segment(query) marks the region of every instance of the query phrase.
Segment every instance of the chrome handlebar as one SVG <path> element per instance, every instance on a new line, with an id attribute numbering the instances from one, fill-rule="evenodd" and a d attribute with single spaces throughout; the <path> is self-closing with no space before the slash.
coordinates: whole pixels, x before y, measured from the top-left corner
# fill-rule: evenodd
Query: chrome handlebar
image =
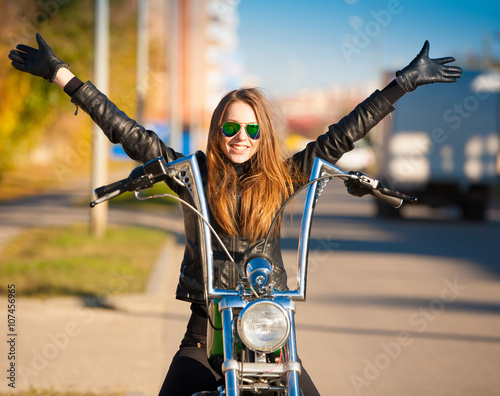
<path id="1" fill-rule="evenodd" d="M 149 188 L 155 183 L 171 178 L 179 184 L 187 189 L 194 203 L 194 208 L 202 215 L 197 217 L 199 235 L 200 235 L 202 267 L 207 301 L 232 296 L 238 296 L 240 292 L 236 290 L 219 289 L 214 287 L 214 268 L 212 250 L 212 236 L 207 202 L 197 159 L 195 154 L 175 160 L 167 164 L 163 157 L 156 158 L 142 166 L 135 168 L 127 179 L 95 189 L 96 200 L 89 205 L 92 207 L 99 203 L 110 199 L 127 191 L 137 191 Z M 303 302 L 306 298 L 307 271 L 309 244 L 313 214 L 318 200 L 329 180 L 336 176 L 345 179 L 358 177 L 348 173 L 320 158 L 316 158 L 311 173 L 304 205 L 298 251 L 296 288 L 292 290 L 281 291 L 275 290 L 273 294 L 277 297 L 286 297 Z M 396 207 L 401 206 L 403 198 L 397 196 L 398 193 L 384 188 L 375 180 L 364 175 L 363 184 L 373 189 L 373 195 Z"/>

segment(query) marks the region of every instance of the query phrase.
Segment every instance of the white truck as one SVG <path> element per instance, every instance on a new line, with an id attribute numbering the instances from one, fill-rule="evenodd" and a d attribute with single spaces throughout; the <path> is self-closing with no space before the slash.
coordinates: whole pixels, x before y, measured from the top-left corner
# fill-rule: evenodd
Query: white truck
<path id="1" fill-rule="evenodd" d="M 398 101 L 391 120 L 385 120 L 382 126 L 382 137 L 379 141 L 377 155 L 379 178 L 389 187 L 419 198 L 419 203 L 435 207 L 450 205 L 459 205 L 463 219 L 480 220 L 484 219 L 490 195 L 491 186 L 498 181 L 497 159 L 499 150 L 499 99 L 500 75 L 492 72 L 464 71 L 462 78 L 453 84 L 439 84 L 426 86 L 406 95 Z M 377 204 L 377 213 L 384 217 L 400 216 L 399 212 L 387 206 Z"/>

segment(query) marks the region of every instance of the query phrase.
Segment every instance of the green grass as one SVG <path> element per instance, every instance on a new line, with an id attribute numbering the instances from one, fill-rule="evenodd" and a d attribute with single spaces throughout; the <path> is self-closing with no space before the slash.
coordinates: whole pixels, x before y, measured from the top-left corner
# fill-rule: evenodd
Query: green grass
<path id="1" fill-rule="evenodd" d="M 104 296 L 117 293 L 132 293 L 144 291 L 151 270 L 166 239 L 165 232 L 138 227 L 109 227 L 105 236 L 101 238 L 91 237 L 86 225 L 73 225 L 59 228 L 40 228 L 27 230 L 4 247 L 0 259 L 0 277 L 5 283 L 16 284 L 17 296 Z M 1 293 L 6 294 L 6 288 L 1 288 Z"/>

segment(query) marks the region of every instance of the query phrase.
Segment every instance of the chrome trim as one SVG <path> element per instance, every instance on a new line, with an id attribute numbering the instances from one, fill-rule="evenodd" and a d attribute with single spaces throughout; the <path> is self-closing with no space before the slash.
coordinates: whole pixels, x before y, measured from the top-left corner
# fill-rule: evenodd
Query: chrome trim
<path id="1" fill-rule="evenodd" d="M 234 359 L 230 359 L 223 362 L 222 367 L 222 372 L 225 373 L 230 370 L 239 370 L 240 365 L 238 361 Z"/>
<path id="2" fill-rule="evenodd" d="M 272 279 L 272 267 L 270 262 L 266 258 L 260 257 L 255 257 L 247 263 L 245 270 L 247 278 L 252 286 L 253 287 L 259 290 L 263 289 L 268 286 Z"/>
<path id="3" fill-rule="evenodd" d="M 204 192 L 202 180 L 196 156 L 197 155 L 193 154 L 168 163 L 169 175 L 179 184 L 185 187 L 189 192 L 193 200 L 195 208 L 199 210 L 206 219 L 209 219 L 209 215 L 206 197 Z M 213 286 L 213 262 L 211 234 L 208 224 L 197 216 L 198 227 L 199 229 L 200 247 L 202 263 L 206 263 L 206 265 L 202 265 L 205 289 L 209 297 L 212 293 Z"/>
<path id="4" fill-rule="evenodd" d="M 240 296 L 229 296 L 220 300 L 219 305 L 219 311 L 221 312 L 227 309 L 243 309 L 251 302 L 247 300 Z M 272 301 L 278 304 L 287 311 L 295 312 L 296 308 L 296 305 L 294 301 L 287 297 L 279 296 L 272 299 L 263 299 L 263 301 Z"/>
<path id="5" fill-rule="evenodd" d="M 220 312 L 221 312 L 227 309 L 235 308 L 237 309 L 241 309 L 245 308 L 249 301 L 243 300 L 243 298 L 239 296 L 229 296 L 220 300 L 219 304 L 219 308 Z"/>
<path id="6" fill-rule="evenodd" d="M 243 365 L 243 373 L 250 375 L 260 375 L 264 374 L 277 376 L 283 374 L 290 372 L 297 372 L 299 375 L 301 372 L 301 367 L 300 363 L 296 362 L 289 362 L 277 365 L 276 363 L 253 363 L 245 362 Z"/>
<path id="7" fill-rule="evenodd" d="M 289 310 L 289 316 L 291 327 L 291 331 L 288 340 L 288 349 L 287 347 L 288 355 L 288 362 L 293 363 L 291 362 L 297 363 L 297 352 L 296 345 L 295 330 L 294 313 Z M 299 396 L 300 393 L 299 380 L 298 378 L 300 371 L 287 371 L 288 393 L 289 396 Z"/>
<path id="8" fill-rule="evenodd" d="M 225 374 L 224 372 L 226 387 L 226 395 L 231 396 L 238 396 L 239 392 L 238 381 L 238 364 L 235 365 L 231 362 L 235 361 L 233 350 L 233 314 L 232 309 L 227 309 L 221 312 L 222 317 L 223 335 L 224 361 L 229 364 L 225 368 Z"/>
<path id="9" fill-rule="evenodd" d="M 303 302 L 306 298 L 307 269 L 308 263 L 309 242 L 313 215 L 316 204 L 329 179 L 323 179 L 320 183 L 316 182 L 311 184 L 308 188 L 304 206 L 298 251 L 297 266 L 297 289 L 277 294 L 286 296 Z M 311 181 L 323 176 L 349 175 L 337 167 L 317 157 L 314 162 L 310 178 Z"/>

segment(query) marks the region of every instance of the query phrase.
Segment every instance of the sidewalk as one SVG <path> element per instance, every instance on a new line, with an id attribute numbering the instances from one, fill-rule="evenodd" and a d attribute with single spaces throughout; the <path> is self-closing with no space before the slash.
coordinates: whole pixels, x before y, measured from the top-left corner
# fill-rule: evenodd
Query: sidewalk
<path id="1" fill-rule="evenodd" d="M 101 293 L 107 297 L 105 308 L 92 306 L 88 301 L 75 297 L 38 299 L 18 297 L 16 301 L 15 321 L 15 366 L 16 370 L 15 389 L 8 388 L 5 374 L 1 381 L 0 394 L 14 394 L 18 391 L 43 388 L 58 391 L 93 392 L 99 394 L 122 392 L 128 396 L 146 396 L 158 393 L 172 357 L 177 349 L 185 329 L 190 312 L 188 305 L 174 299 L 183 249 L 174 236 L 166 234 L 166 241 L 144 294 L 122 295 L 116 293 L 122 283 L 130 280 L 120 274 L 110 273 L 109 288 Z M 26 227 L 62 224 L 88 221 L 88 209 L 84 207 L 74 207 L 74 202 L 85 199 L 85 190 L 79 188 L 22 200 L 0 204 L 0 255 L 2 244 Z M 175 216 L 159 216 L 155 213 L 141 213 L 112 209 L 109 215 L 110 223 L 148 225 L 178 233 L 183 233 L 182 219 Z M 0 362 L 0 369 L 4 375 L 9 365 L 8 354 L 7 319 L 4 324 L 4 337 Z M 2 317 L 7 318 L 7 297 L 0 300 L 0 310 Z"/>

